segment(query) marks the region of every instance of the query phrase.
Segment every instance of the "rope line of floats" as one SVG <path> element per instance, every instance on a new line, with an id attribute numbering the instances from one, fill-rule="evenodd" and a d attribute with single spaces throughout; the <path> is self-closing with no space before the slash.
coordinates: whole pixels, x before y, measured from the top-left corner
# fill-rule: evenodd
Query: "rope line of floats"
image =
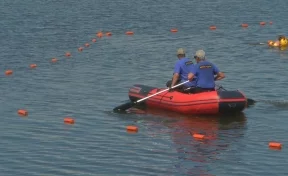
<path id="1" fill-rule="evenodd" d="M 202 134 L 194 133 L 190 135 L 196 140 L 206 140 L 213 139 L 210 137 Z M 100 31 L 96 33 L 96 38 L 100 39 L 106 36 L 107 37 L 111 37 L 113 33 L 109 32 L 104 32 Z M 278 142 L 273 141 L 268 143 L 269 148 L 274 149 L 280 149 L 282 148 L 282 144 Z M 125 127 L 128 133 L 137 133 L 139 129 L 138 128 L 137 126 L 133 125 L 129 125 Z M 29 112 L 25 109 L 19 109 L 17 112 L 19 116 L 24 117 L 28 116 Z M 63 121 L 66 124 L 70 124 L 70 125 L 75 123 L 75 119 L 71 117 L 65 117 Z M 88 42 L 83 45 L 76 50 L 80 53 L 86 48 L 90 48 L 91 43 Z M 277 41 L 274 41 L 271 40 L 267 41 L 268 46 L 279 46 L 279 42 L 277 45 Z M 10 76 L 13 75 L 13 70 L 6 70 L 5 73 L 6 76 Z M 33 63 L 29 65 L 29 69 L 33 69 L 37 68 L 37 63 Z M 268 23 L 271 25 L 273 24 L 270 20 L 270 22 L 263 22 L 263 21 L 259 23 L 260 26 L 264 26 Z M 126 31 L 125 34 L 129 36 L 135 35 L 133 31 Z M 239 26 L 243 28 L 247 28 L 250 26 L 246 23 L 243 23 Z M 54 57 L 49 61 L 52 63 L 56 63 L 58 60 L 58 58 Z M 179 29 L 175 28 L 173 28 L 169 30 L 172 33 L 177 33 Z M 66 52 L 64 57 L 68 58 L 72 56 L 71 52 Z M 215 30 L 218 28 L 214 25 L 212 25 L 208 27 L 211 30 Z M 95 44 L 98 40 L 94 38 L 90 41 Z"/>

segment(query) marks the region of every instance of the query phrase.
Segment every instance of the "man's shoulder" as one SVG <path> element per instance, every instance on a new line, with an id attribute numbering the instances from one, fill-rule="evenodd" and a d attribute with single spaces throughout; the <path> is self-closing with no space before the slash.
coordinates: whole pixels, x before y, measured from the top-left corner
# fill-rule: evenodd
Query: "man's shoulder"
<path id="1" fill-rule="evenodd" d="M 192 62 L 190 59 L 186 59 L 184 62 L 185 65 L 188 66 L 194 66 L 193 60 Z"/>
<path id="2" fill-rule="evenodd" d="M 175 65 L 180 65 L 181 64 L 181 60 L 177 60 L 175 63 Z"/>
<path id="3" fill-rule="evenodd" d="M 193 61 L 188 58 L 184 58 L 180 60 L 182 64 L 189 65 L 194 64 Z"/>
<path id="4" fill-rule="evenodd" d="M 201 62 L 198 64 L 202 63 L 200 64 L 205 65 L 209 64 L 213 66 L 217 66 L 215 64 L 209 61 L 205 60 L 204 62 Z"/>
<path id="5" fill-rule="evenodd" d="M 177 64 L 185 64 L 185 63 L 190 61 L 190 59 L 186 58 L 183 58 L 178 60 L 174 63 Z M 192 62 L 193 61 L 191 61 L 191 62 Z"/>
<path id="6" fill-rule="evenodd" d="M 203 63 L 213 64 L 211 61 L 205 60 L 204 59 Z"/>

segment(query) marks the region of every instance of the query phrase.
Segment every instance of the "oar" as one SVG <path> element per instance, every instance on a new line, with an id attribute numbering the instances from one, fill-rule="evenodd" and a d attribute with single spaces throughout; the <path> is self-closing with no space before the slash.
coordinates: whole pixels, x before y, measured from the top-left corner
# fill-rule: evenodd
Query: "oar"
<path id="1" fill-rule="evenodd" d="M 183 82 L 174 86 L 170 88 L 165 89 L 156 93 L 141 99 L 134 102 L 129 102 L 116 107 L 112 110 L 115 112 L 115 111 L 118 112 L 125 111 L 130 108 L 141 102 L 154 96 L 162 93 L 171 89 L 173 89 L 182 85 L 189 82 L 189 80 L 184 82 Z"/>
<path id="2" fill-rule="evenodd" d="M 250 45 L 265 45 L 266 43 L 261 42 L 259 43 L 247 43 Z"/>

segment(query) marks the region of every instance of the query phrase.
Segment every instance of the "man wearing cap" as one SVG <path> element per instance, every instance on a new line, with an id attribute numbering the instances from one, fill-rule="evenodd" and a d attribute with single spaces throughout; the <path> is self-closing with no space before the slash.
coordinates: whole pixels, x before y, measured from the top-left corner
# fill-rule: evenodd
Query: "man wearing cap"
<path id="1" fill-rule="evenodd" d="M 172 80 L 168 81 L 166 84 L 167 87 L 172 87 L 180 83 L 188 80 L 188 73 L 191 72 L 191 71 L 194 66 L 193 62 L 187 58 L 185 56 L 185 51 L 183 48 L 179 48 L 177 51 L 177 56 L 179 60 L 176 63 L 174 67 L 173 77 Z M 183 88 L 195 87 L 196 85 L 195 79 L 190 79 L 194 81 L 191 81 L 187 83 L 182 86 L 178 87 L 178 90 L 183 90 Z"/>
<path id="2" fill-rule="evenodd" d="M 194 92 L 197 93 L 211 91 L 215 90 L 215 81 L 218 80 L 225 78 L 225 77 L 224 73 L 220 72 L 220 71 L 217 67 L 217 66 L 210 62 L 206 60 L 205 59 L 205 52 L 202 50 L 197 50 L 194 57 L 195 58 L 197 63 L 190 73 L 188 74 L 188 78 L 189 80 L 193 80 L 194 77 L 197 76 L 197 80 L 196 87 Z"/>

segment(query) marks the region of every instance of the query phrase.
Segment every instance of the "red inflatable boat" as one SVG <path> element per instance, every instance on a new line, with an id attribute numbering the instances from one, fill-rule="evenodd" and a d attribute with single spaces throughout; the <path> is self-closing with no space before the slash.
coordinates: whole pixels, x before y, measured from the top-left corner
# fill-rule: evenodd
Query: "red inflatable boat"
<path id="1" fill-rule="evenodd" d="M 150 108 L 154 108 L 166 110 L 186 114 L 211 114 L 230 113 L 234 113 L 243 111 L 247 106 L 247 98 L 242 92 L 238 91 L 230 91 L 218 90 L 216 91 L 206 92 L 194 94 L 184 93 L 176 91 L 169 92 L 167 91 L 154 96 L 144 101 L 143 103 L 146 107 Z M 157 88 L 143 85 L 135 85 L 129 89 L 129 97 L 131 101 L 136 101 L 140 99 L 156 93 L 164 89 Z"/>

